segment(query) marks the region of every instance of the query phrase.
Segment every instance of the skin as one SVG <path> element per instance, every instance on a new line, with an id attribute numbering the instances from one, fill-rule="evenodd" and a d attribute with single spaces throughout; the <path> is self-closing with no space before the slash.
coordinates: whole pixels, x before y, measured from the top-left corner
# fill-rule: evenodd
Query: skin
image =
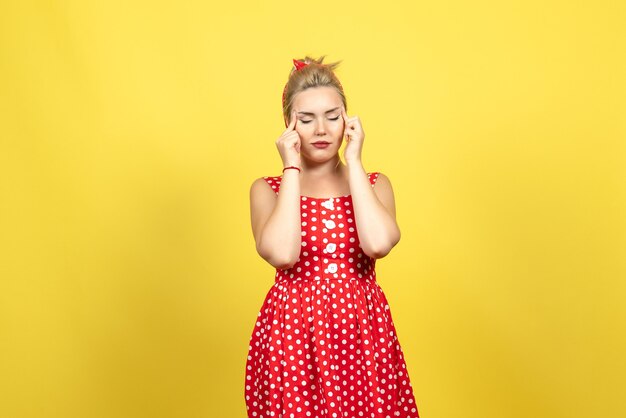
<path id="1" fill-rule="evenodd" d="M 376 259 L 386 256 L 399 241 L 401 235 L 396 219 L 395 199 L 391 183 L 387 176 L 380 173 L 374 188 L 370 183 L 361 161 L 362 150 L 365 136 L 359 117 L 347 115 L 340 96 L 333 87 L 315 87 L 302 91 L 295 96 L 288 127 L 275 142 L 285 167 L 293 165 L 301 168 L 301 173 L 294 169 L 285 169 L 278 196 L 263 178 L 256 179 L 250 187 L 250 204 L 252 228 L 258 254 L 274 267 L 281 269 L 291 268 L 299 258 L 301 247 L 301 221 L 300 212 L 301 196 L 326 198 L 351 194 L 359 240 L 365 254 Z M 343 153 L 345 164 L 339 159 L 339 149 L 345 137 L 347 143 Z M 329 147 L 317 149 L 312 143 L 321 140 L 329 142 Z M 331 112 L 326 111 L 337 108 Z"/>

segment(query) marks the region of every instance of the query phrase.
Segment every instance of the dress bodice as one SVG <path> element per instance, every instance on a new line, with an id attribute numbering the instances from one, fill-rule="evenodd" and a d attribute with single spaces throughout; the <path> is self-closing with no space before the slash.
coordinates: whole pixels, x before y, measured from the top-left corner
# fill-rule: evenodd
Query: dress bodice
<path id="1" fill-rule="evenodd" d="M 300 255 L 296 263 L 290 269 L 276 269 L 275 282 L 286 280 L 292 281 L 309 280 L 376 280 L 375 264 L 376 260 L 366 255 L 360 246 L 352 203 L 352 194 L 334 197 L 324 198 L 317 198 L 306 196 L 300 196 L 301 229 L 302 239 Z M 267 176 L 263 178 L 278 195 L 282 176 Z M 367 173 L 371 186 L 374 188 L 379 172 Z"/>

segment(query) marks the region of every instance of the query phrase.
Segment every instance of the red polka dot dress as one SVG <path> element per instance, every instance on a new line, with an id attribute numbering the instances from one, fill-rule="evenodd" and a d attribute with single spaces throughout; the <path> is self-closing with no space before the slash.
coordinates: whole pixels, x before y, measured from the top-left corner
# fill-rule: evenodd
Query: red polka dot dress
<path id="1" fill-rule="evenodd" d="M 392 418 L 420 418 L 404 358 L 386 297 L 376 281 L 375 259 L 368 257 L 360 247 L 350 195 L 328 198 L 300 197 L 302 241 L 299 259 L 290 269 L 276 269 L 275 282 L 266 296 L 253 329 L 246 363 L 245 398 L 248 416 L 256 418 L 345 417 Z M 263 177 L 275 192 L 279 192 L 281 176 Z M 373 188 L 379 172 L 367 173 Z"/>

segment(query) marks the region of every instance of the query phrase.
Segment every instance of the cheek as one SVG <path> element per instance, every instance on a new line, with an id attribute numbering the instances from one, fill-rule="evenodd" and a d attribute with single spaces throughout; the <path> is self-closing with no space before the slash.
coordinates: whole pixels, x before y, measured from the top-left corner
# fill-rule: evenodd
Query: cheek
<path id="1" fill-rule="evenodd" d="M 342 121 L 341 123 L 336 123 L 333 125 L 333 129 L 334 131 L 339 133 L 343 133 L 344 129 L 344 125 Z"/>

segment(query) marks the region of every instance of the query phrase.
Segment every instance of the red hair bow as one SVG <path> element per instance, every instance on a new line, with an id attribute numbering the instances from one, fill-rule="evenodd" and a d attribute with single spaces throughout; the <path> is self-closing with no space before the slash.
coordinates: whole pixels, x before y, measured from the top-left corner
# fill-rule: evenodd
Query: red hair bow
<path id="1" fill-rule="evenodd" d="M 296 69 L 296 71 L 301 69 L 308 65 L 307 63 L 296 59 L 293 59 L 293 62 Z"/>
<path id="2" fill-rule="evenodd" d="M 294 67 L 295 65 L 295 70 L 297 71 L 305 67 L 309 64 L 303 61 L 295 59 L 293 59 Z M 286 92 L 287 84 L 285 84 L 285 86 L 283 90 L 282 98 L 282 102 L 283 106 L 284 107 L 286 96 Z"/>

